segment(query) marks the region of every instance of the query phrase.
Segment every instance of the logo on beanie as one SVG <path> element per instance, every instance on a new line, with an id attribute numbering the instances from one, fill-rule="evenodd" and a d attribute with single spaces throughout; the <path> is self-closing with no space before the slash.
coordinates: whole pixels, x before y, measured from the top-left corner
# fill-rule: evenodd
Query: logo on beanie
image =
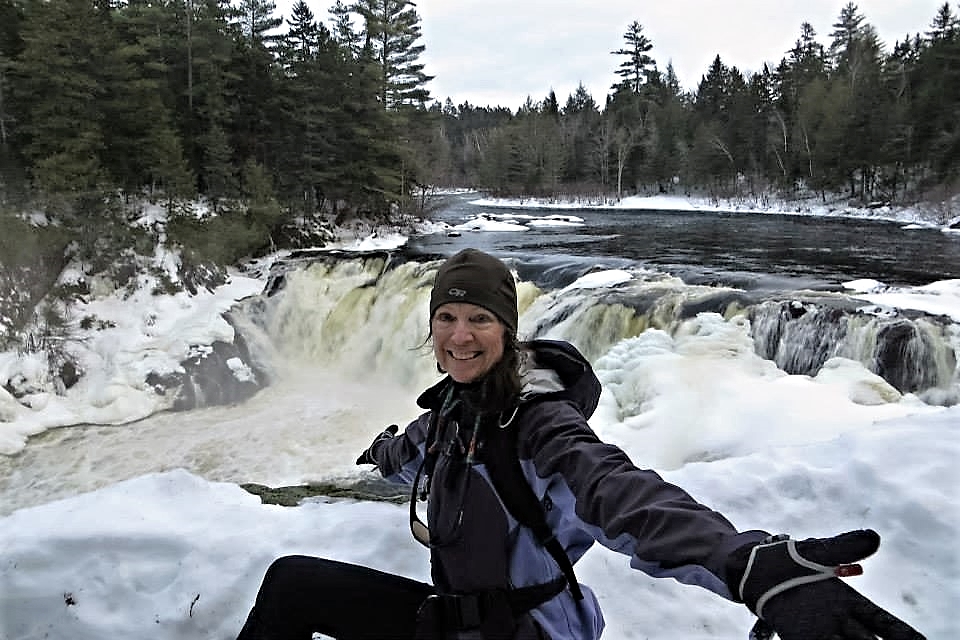
<path id="1" fill-rule="evenodd" d="M 465 290 L 458 288 L 451 288 L 447 290 L 448 295 L 459 298 L 465 297 L 467 293 Z"/>

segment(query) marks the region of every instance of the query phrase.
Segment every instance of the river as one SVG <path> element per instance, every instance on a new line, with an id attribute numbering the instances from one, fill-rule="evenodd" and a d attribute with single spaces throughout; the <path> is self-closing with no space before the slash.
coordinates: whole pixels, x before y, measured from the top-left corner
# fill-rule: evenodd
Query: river
<path id="1" fill-rule="evenodd" d="M 415 238 L 409 245 L 413 252 L 450 254 L 462 246 L 475 246 L 542 264 L 573 261 L 619 267 L 628 262 L 664 270 L 681 277 L 689 284 L 723 284 L 740 287 L 773 289 L 796 288 L 830 289 L 852 279 L 871 278 L 889 285 L 917 285 L 960 277 L 960 236 L 931 228 L 919 228 L 899 222 L 861 218 L 806 215 L 612 209 L 551 210 L 470 205 L 471 196 L 450 197 L 434 218 L 455 226 L 479 216 L 571 214 L 584 220 L 583 227 L 540 228 L 535 232 L 466 233 L 454 238 L 437 235 Z"/>

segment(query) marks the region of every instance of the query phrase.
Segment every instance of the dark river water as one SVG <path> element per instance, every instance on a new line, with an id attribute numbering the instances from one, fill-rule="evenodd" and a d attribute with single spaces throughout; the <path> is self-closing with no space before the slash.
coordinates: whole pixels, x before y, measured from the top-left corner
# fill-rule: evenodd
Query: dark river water
<path id="1" fill-rule="evenodd" d="M 724 284 L 749 289 L 834 289 L 846 281 L 868 277 L 890 285 L 918 285 L 960 277 L 960 234 L 943 232 L 938 229 L 904 229 L 905 223 L 834 217 L 771 214 L 642 210 L 556 210 L 490 207 L 469 204 L 476 196 L 450 197 L 431 218 L 456 226 L 480 214 L 529 216 L 574 215 L 585 220 L 582 227 L 548 227 L 515 232 L 463 232 L 458 238 L 438 234 L 410 239 L 407 249 L 412 252 L 447 255 L 471 245 L 516 260 L 521 277 L 524 269 L 548 279 L 552 270 L 562 281 L 595 266 L 613 267 L 637 264 L 674 274 L 690 284 Z"/>

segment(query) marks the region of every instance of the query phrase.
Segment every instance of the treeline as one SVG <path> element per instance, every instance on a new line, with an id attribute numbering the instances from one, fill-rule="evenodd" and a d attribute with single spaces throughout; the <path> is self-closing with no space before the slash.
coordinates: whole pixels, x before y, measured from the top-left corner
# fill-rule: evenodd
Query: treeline
<path id="1" fill-rule="evenodd" d="M 117 189 L 129 194 L 144 192 L 175 198 L 205 195 L 214 202 L 243 196 L 265 177 L 282 201 L 303 212 L 341 201 L 356 209 L 381 207 L 384 194 L 400 193 L 400 132 L 409 127 L 405 106 L 422 105 L 427 96 L 421 87 L 428 78 L 414 61 L 396 61 L 394 54 L 402 43 L 406 53 L 417 54 L 416 45 L 406 41 L 419 36 L 419 17 L 405 0 L 360 0 L 348 8 L 339 2 L 332 10 L 330 29 L 316 19 L 304 1 L 294 4 L 291 17 L 283 24 L 271 0 L 176 0 L 159 2 L 96 0 L 1 0 L 0 5 L 0 113 L 5 191 L 26 188 L 47 196 L 68 196 L 75 203 Z M 363 32 L 353 32 L 353 15 L 362 17 Z"/>
<path id="2" fill-rule="evenodd" d="M 600 103 L 582 87 L 562 102 L 553 93 L 518 109 L 432 101 L 425 87 L 431 78 L 421 63 L 420 18 L 410 0 L 361 0 L 336 4 L 322 21 L 300 0 L 283 21 L 271 0 L 0 0 L 0 203 L 10 210 L 34 204 L 78 225 L 112 201 L 146 196 L 165 203 L 174 215 L 182 204 L 203 197 L 218 214 L 234 213 L 240 223 L 198 223 L 193 215 L 174 217 L 182 241 L 198 243 L 209 227 L 235 244 L 230 255 L 261 248 L 285 225 L 324 210 L 348 217 L 415 209 L 428 186 L 472 186 L 504 195 L 610 195 L 683 189 L 729 196 L 766 193 L 842 193 L 863 201 L 912 199 L 938 188 L 953 188 L 960 164 L 960 20 L 945 2 L 924 34 L 907 34 L 889 50 L 853 3 L 844 7 L 824 45 L 809 24 L 803 24 L 795 45 L 776 66 L 747 74 L 716 58 L 694 91 L 682 90 L 671 67 L 658 69 L 639 21 L 628 26 L 622 46 L 610 53 L 621 80 Z"/>
<path id="3" fill-rule="evenodd" d="M 682 189 L 724 197 L 778 193 L 789 197 L 842 194 L 863 203 L 931 198 L 960 191 L 960 20 L 945 2 L 924 34 L 907 35 L 889 50 L 852 2 L 842 9 L 825 44 L 820 42 L 811 24 L 804 23 L 794 46 L 775 67 L 747 74 L 716 57 L 694 92 L 683 92 L 671 67 L 660 72 L 649 52 L 654 48 L 636 21 L 624 33 L 624 46 L 612 53 L 622 61 L 616 72 L 622 77 L 601 106 L 581 87 L 560 104 L 553 92 L 540 102 L 530 100 L 517 112 L 450 103 L 430 109 L 443 117 L 442 148 L 448 155 L 446 181 L 483 186 L 504 194 L 554 195 L 651 193 Z"/>

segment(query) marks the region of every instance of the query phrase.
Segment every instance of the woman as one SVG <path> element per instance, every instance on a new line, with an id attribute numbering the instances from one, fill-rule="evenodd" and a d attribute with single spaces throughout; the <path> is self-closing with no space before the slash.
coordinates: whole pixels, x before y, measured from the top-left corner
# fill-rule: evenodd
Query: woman
<path id="1" fill-rule="evenodd" d="M 770 637 L 775 630 L 783 640 L 867 639 L 920 640 L 924 637 L 847 586 L 840 578 L 860 571 L 853 563 L 875 552 L 880 538 L 872 531 L 854 531 L 832 538 L 795 541 L 761 531 L 738 532 L 729 522 L 653 472 L 635 467 L 623 451 L 598 439 L 587 423 L 598 402 L 601 387 L 588 362 L 567 342 L 517 341 L 518 311 L 514 277 L 500 260 L 470 248 L 446 260 L 438 270 L 430 298 L 430 337 L 439 370 L 447 376 L 417 399 L 425 412 L 398 436 L 395 424 L 376 437 L 356 463 L 376 465 L 386 479 L 412 484 L 411 530 L 431 551 L 432 586 L 358 566 L 300 556 L 281 558 L 270 567 L 239 639 L 308 639 L 314 631 L 342 640 L 375 639 L 596 640 L 604 628 L 599 604 L 590 589 L 576 582 L 571 566 L 597 541 L 630 557 L 631 566 L 646 573 L 704 587 L 728 599 L 745 603 L 760 617 L 752 637 Z M 428 528 L 416 515 L 417 499 L 426 495 Z M 532 488 L 533 507 L 517 506 Z M 546 519 L 545 535 L 533 521 Z"/>

